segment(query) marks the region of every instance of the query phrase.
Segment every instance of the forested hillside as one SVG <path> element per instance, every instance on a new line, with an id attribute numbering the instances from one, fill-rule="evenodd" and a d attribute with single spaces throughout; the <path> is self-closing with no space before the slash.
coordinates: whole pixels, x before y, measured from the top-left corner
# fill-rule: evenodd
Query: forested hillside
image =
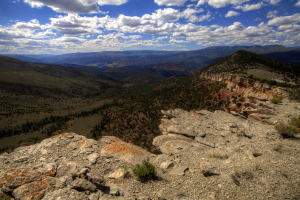
<path id="1" fill-rule="evenodd" d="M 228 104 L 228 100 L 220 95 L 216 95 L 225 85 L 221 83 L 211 82 L 202 80 L 197 76 L 188 76 L 190 77 L 172 79 L 155 87 L 151 90 L 137 94 L 129 94 L 116 105 L 107 109 L 102 110 L 103 120 L 92 129 L 92 136 L 98 138 L 105 135 L 114 135 L 124 140 L 143 147 L 154 152 L 156 150 L 151 144 L 154 137 L 160 134 L 158 127 L 160 121 L 161 115 L 160 111 L 164 109 L 169 109 L 180 108 L 188 110 L 197 109 L 203 109 L 214 110 L 219 109 L 223 110 Z"/>

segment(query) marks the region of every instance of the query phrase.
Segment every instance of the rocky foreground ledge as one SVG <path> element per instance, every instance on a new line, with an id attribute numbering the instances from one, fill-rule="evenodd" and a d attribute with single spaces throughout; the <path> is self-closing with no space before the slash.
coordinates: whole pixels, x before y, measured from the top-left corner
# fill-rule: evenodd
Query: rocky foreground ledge
<path id="1" fill-rule="evenodd" d="M 155 138 L 152 144 L 161 150 L 162 154 L 154 155 L 139 147 L 122 141 L 116 137 L 110 136 L 103 137 L 98 141 L 73 133 L 66 133 L 54 136 L 32 146 L 20 147 L 13 152 L 0 155 L 0 179 L 1 195 L 6 197 L 10 196 L 16 199 L 24 200 L 33 199 L 53 200 L 60 199 L 69 200 L 128 199 L 201 199 L 205 200 L 220 199 L 237 199 L 241 200 L 256 199 L 300 199 L 300 140 L 282 139 L 272 124 L 267 124 L 251 119 L 246 119 L 220 111 L 211 112 L 203 110 L 189 112 L 179 109 L 174 110 L 162 111 L 164 115 L 160 127 L 162 135 Z M 147 157 L 156 167 L 158 179 L 145 183 L 141 183 L 136 180 L 131 170 L 135 164 L 141 163 Z M 299 115 L 299 103 L 284 103 L 274 107 L 275 110 L 270 119 L 288 121 L 291 117 Z"/>

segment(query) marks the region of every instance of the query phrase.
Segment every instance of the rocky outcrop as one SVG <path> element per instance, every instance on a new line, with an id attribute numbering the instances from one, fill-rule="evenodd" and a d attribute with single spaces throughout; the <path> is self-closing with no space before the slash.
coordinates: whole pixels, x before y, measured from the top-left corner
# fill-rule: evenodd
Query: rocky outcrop
<path id="1" fill-rule="evenodd" d="M 139 164 L 143 162 L 142 161 L 146 159 L 155 156 L 140 147 L 139 147 L 135 145 L 121 141 L 116 141 L 102 148 L 101 153 L 100 151 L 101 156 L 108 157 L 114 157 L 129 163 L 135 164 Z"/>
<path id="2" fill-rule="evenodd" d="M 110 163 L 119 159 L 131 164 L 139 163 L 143 160 L 154 155 L 139 147 L 125 142 L 117 138 L 113 137 L 103 137 L 99 142 L 74 133 L 64 133 L 44 140 L 40 143 L 30 146 L 17 148 L 13 153 L 0 155 L 1 164 L 0 183 L 3 192 L 17 199 L 99 199 L 100 196 L 105 196 L 105 192 L 110 194 L 110 187 L 105 186 L 104 178 L 106 170 L 111 170 L 116 166 L 112 167 Z M 114 183 L 111 187 L 115 187 Z"/>
<path id="3" fill-rule="evenodd" d="M 227 85 L 227 89 L 231 90 L 244 97 L 255 97 L 257 98 L 269 100 L 279 96 L 287 97 L 288 93 L 284 88 L 273 86 L 256 81 L 252 79 L 240 77 L 241 76 L 237 76 L 230 74 L 219 74 L 201 73 L 200 78 L 208 79 L 209 80 L 225 82 Z"/>
<path id="4" fill-rule="evenodd" d="M 54 136 L 34 145 L 17 148 L 14 152 L 0 155 L 0 196 L 9 196 L 15 199 L 41 199 L 45 200 L 62 199 L 86 200 L 113 199 L 270 199 L 299 199 L 300 167 L 299 140 L 292 140 L 282 139 L 273 126 L 254 119 L 237 116 L 221 111 L 212 112 L 204 110 L 187 111 L 180 109 L 162 111 L 163 117 L 159 126 L 162 134 L 153 139 L 153 145 L 160 149 L 162 154 L 154 155 L 139 147 L 125 142 L 113 136 L 106 136 L 97 141 L 74 133 L 66 133 Z M 139 183 L 133 175 L 132 168 L 147 157 L 156 167 L 158 179 L 147 183 Z M 275 123 L 281 120 L 287 121 L 291 118 L 299 115 L 300 103 L 283 103 L 274 106 L 269 120 Z"/>

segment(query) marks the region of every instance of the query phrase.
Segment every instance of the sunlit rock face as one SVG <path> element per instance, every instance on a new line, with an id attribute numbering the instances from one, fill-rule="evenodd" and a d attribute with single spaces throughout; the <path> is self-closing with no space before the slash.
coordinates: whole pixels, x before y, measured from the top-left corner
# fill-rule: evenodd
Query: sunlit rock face
<path id="1" fill-rule="evenodd" d="M 227 85 L 227 89 L 231 90 L 239 95 L 241 95 L 244 97 L 254 97 L 262 99 L 266 99 L 269 100 L 279 96 L 282 96 L 287 97 L 288 95 L 287 91 L 284 90 L 284 88 L 277 87 L 275 86 L 271 86 L 267 84 L 261 83 L 252 79 L 246 78 L 241 77 L 229 74 L 216 74 L 202 73 L 199 78 L 209 79 L 209 80 L 225 82 Z"/>

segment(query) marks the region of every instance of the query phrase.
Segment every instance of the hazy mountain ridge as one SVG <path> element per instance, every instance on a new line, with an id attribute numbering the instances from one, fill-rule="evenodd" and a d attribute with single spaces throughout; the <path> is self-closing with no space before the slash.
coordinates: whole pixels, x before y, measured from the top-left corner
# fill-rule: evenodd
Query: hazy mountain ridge
<path id="1" fill-rule="evenodd" d="M 175 65 L 179 67 L 184 67 L 186 71 L 190 72 L 201 68 L 212 63 L 221 57 L 228 56 L 238 50 L 244 50 L 261 54 L 264 54 L 277 52 L 285 52 L 285 57 L 278 57 L 286 60 L 290 60 L 295 63 L 297 63 L 299 59 L 295 56 L 294 57 L 295 52 L 292 52 L 293 48 L 289 48 L 279 45 L 270 45 L 268 46 L 218 46 L 205 48 L 205 49 L 189 51 L 150 51 L 146 50 L 136 51 L 106 51 L 100 52 L 78 53 L 74 53 L 49 56 L 51 55 L 44 55 L 41 59 L 41 56 L 25 55 L 5 55 L 26 61 L 44 63 L 52 63 L 70 65 L 79 65 L 96 67 L 105 70 L 114 67 L 118 67 L 130 69 L 140 69 L 151 68 L 157 64 L 161 64 L 166 63 Z M 291 50 L 291 55 L 288 54 Z"/>
<path id="2" fill-rule="evenodd" d="M 300 55 L 300 51 L 298 47 L 298 50 L 293 50 L 285 52 L 273 52 L 265 54 L 261 54 L 263 55 L 270 58 L 277 59 L 283 62 L 299 65 L 300 65 L 300 60 L 299 62 Z"/>

